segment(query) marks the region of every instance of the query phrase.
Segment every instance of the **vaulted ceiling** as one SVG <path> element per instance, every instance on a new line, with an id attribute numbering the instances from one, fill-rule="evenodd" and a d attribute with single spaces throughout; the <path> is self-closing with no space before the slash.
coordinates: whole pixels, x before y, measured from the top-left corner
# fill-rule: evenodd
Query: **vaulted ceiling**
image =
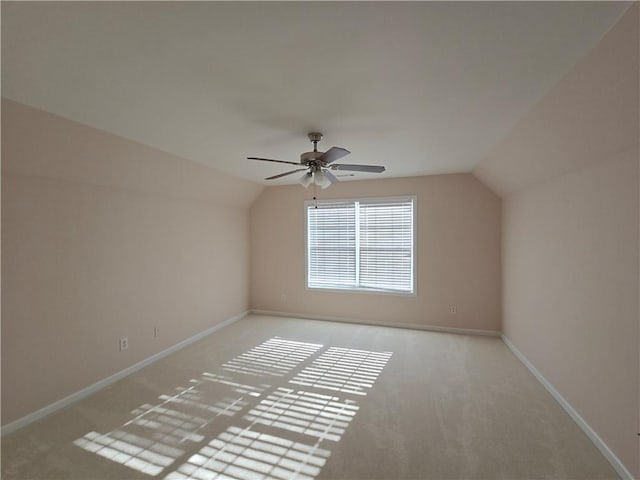
<path id="1" fill-rule="evenodd" d="M 600 40 L 631 4 L 622 2 L 133 2 L 2 2 L 2 95 L 8 98 L 163 150 L 261 184 L 264 177 L 285 171 L 276 164 L 246 161 L 247 155 L 297 161 L 300 153 L 311 149 L 305 133 L 316 130 L 325 133 L 319 150 L 334 145 L 352 150 L 347 162 L 386 165 L 388 177 L 471 171 L 496 143 Z M 296 178 L 286 177 L 274 183 L 293 183 Z M 353 178 L 371 178 L 371 174 L 362 173 Z"/>

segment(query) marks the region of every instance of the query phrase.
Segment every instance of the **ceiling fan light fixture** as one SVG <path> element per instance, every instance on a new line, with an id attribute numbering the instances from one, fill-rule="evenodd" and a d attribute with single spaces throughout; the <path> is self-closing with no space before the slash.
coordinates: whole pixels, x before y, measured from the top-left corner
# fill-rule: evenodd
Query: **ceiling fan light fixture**
<path id="1" fill-rule="evenodd" d="M 300 177 L 299 182 L 302 185 L 306 188 L 312 183 L 313 183 L 313 176 L 311 172 L 306 172 Z"/>
<path id="2" fill-rule="evenodd" d="M 315 184 L 324 189 L 328 188 L 332 183 L 325 173 L 322 171 L 316 171 L 318 172 L 314 172 L 314 178 Z"/>

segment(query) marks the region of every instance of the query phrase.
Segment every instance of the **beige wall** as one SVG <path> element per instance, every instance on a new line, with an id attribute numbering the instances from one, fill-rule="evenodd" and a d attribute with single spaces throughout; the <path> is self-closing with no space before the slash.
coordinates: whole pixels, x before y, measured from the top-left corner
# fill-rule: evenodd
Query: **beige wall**
<path id="1" fill-rule="evenodd" d="M 640 420 L 639 261 L 639 181 L 638 116 L 639 8 L 636 4 L 592 51 L 533 109 L 528 113 L 507 137 L 476 170 L 477 174 L 500 192 L 508 194 L 503 200 L 503 329 L 505 334 L 593 429 L 634 476 L 640 477 L 640 439 L 637 435 Z"/>
<path id="2" fill-rule="evenodd" d="M 312 187 L 306 189 L 299 185 L 266 188 L 251 208 L 251 305 L 253 309 L 384 322 L 500 331 L 500 199 L 469 173 L 392 179 L 343 182 L 318 192 L 319 199 L 411 195 L 417 195 L 417 296 L 384 295 L 349 292 L 330 292 L 305 289 L 305 224 L 304 201 L 313 197 Z M 454 315 L 448 313 L 449 304 L 456 304 L 458 312 Z"/>
<path id="3" fill-rule="evenodd" d="M 17 419 L 123 369 L 247 309 L 249 282 L 249 205 L 258 194 L 260 187 L 150 148 L 4 99 L 2 112 L 2 425 Z M 125 335 L 129 340 L 129 350 L 120 353 L 117 340 Z M 153 338 L 153 327 L 160 327 L 160 337 Z"/>
<path id="4" fill-rule="evenodd" d="M 636 148 L 601 163 L 561 176 L 538 187 L 510 197 L 504 202 L 504 293 L 504 333 L 580 414 L 630 470 L 638 476 L 638 428 L 640 405 L 638 394 L 639 381 L 638 280 L 638 156 L 640 152 Z"/>

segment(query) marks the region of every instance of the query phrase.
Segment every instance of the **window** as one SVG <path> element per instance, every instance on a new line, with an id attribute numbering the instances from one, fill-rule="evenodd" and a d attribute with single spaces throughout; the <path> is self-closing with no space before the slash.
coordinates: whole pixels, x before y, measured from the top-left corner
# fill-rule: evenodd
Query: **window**
<path id="1" fill-rule="evenodd" d="M 414 197 L 336 201 L 309 202 L 305 204 L 307 223 L 307 288 L 357 290 L 378 292 L 414 294 Z"/>

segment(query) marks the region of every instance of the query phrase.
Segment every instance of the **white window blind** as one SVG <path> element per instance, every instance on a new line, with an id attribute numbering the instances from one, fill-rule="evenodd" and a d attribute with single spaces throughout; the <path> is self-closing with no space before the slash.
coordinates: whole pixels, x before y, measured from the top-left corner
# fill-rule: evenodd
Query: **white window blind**
<path id="1" fill-rule="evenodd" d="M 405 293 L 414 293 L 414 199 L 410 197 L 398 199 L 371 199 L 351 201 L 330 201 L 307 204 L 307 284 L 309 288 L 348 289 Z"/>
<path id="2" fill-rule="evenodd" d="M 309 287 L 322 288 L 348 288 L 356 284 L 356 252 L 355 205 L 346 203 L 323 203 L 308 209 L 308 269 Z"/>

